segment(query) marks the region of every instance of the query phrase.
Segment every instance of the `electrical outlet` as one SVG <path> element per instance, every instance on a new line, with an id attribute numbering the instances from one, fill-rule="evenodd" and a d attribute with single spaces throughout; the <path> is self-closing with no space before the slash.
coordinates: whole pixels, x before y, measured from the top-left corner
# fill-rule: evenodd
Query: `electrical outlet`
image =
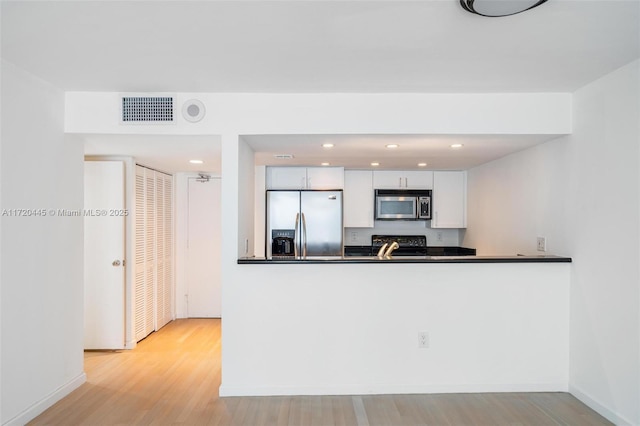
<path id="1" fill-rule="evenodd" d="M 428 332 L 419 332 L 418 335 L 418 347 L 421 348 L 429 348 L 429 336 Z"/>
<path id="2" fill-rule="evenodd" d="M 357 242 L 358 238 L 358 233 L 356 231 L 352 231 L 350 234 L 350 238 L 351 242 Z"/>
<path id="3" fill-rule="evenodd" d="M 537 237 L 537 251 L 545 252 L 546 250 L 546 238 L 544 237 Z"/>
<path id="4" fill-rule="evenodd" d="M 436 239 L 438 242 L 442 242 L 443 240 L 443 235 L 442 231 L 438 231 L 436 234 Z"/>

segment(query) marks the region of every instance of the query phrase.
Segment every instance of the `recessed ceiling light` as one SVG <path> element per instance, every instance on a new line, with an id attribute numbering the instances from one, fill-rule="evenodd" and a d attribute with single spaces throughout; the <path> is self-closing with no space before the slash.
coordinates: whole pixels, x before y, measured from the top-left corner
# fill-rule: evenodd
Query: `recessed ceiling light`
<path id="1" fill-rule="evenodd" d="M 371 164 L 370 162 L 371 166 L 378 166 L 381 164 L 378 162 L 371 162 Z"/>
<path id="2" fill-rule="evenodd" d="M 397 144 L 388 144 L 387 143 L 386 148 L 390 149 L 394 149 L 399 147 L 399 145 Z"/>
<path id="3" fill-rule="evenodd" d="M 464 144 L 457 143 L 455 144 L 450 145 L 450 147 L 454 149 L 458 149 L 464 146 L 462 145 Z"/>
<path id="4" fill-rule="evenodd" d="M 328 166 L 331 164 L 327 162 L 324 162 L 320 164 L 323 166 Z"/>
<path id="5" fill-rule="evenodd" d="M 193 159 L 188 161 L 192 164 L 203 164 L 203 160 L 202 160 Z"/>
<path id="6" fill-rule="evenodd" d="M 420 163 L 416 164 L 420 167 L 426 167 L 427 163 L 422 162 Z"/>
<path id="7" fill-rule="evenodd" d="M 333 148 L 334 146 L 334 144 L 332 143 L 323 143 L 322 146 L 324 148 Z"/>

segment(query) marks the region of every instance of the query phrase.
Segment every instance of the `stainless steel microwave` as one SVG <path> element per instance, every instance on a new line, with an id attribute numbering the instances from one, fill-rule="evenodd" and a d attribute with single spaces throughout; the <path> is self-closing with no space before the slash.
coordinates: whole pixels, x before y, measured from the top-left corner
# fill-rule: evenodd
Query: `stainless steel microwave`
<path id="1" fill-rule="evenodd" d="M 384 190 L 380 189 L 375 191 L 375 220 L 431 220 L 431 190 Z"/>

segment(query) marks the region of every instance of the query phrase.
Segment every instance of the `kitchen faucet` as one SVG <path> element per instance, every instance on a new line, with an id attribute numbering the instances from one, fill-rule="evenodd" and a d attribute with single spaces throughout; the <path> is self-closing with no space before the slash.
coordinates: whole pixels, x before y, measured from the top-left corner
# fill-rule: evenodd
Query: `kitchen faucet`
<path id="1" fill-rule="evenodd" d="M 377 257 L 381 259 L 390 259 L 391 257 L 392 252 L 399 247 L 399 244 L 395 241 L 390 244 L 386 243 L 382 246 L 378 252 Z"/>

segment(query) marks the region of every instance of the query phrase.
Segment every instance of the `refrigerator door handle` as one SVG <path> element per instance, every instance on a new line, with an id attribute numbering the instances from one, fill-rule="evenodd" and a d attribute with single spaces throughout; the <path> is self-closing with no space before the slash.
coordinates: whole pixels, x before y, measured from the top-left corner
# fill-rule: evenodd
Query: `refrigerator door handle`
<path id="1" fill-rule="evenodd" d="M 298 250 L 298 235 L 299 229 L 300 213 L 298 213 L 297 212 L 295 221 L 294 242 L 294 258 L 298 258 L 299 255 Z"/>
<path id="2" fill-rule="evenodd" d="M 306 259 L 307 253 L 307 236 L 306 221 L 305 214 L 303 213 L 301 214 L 302 222 L 302 236 L 303 240 L 302 251 L 303 251 L 302 256 L 303 259 Z"/>

